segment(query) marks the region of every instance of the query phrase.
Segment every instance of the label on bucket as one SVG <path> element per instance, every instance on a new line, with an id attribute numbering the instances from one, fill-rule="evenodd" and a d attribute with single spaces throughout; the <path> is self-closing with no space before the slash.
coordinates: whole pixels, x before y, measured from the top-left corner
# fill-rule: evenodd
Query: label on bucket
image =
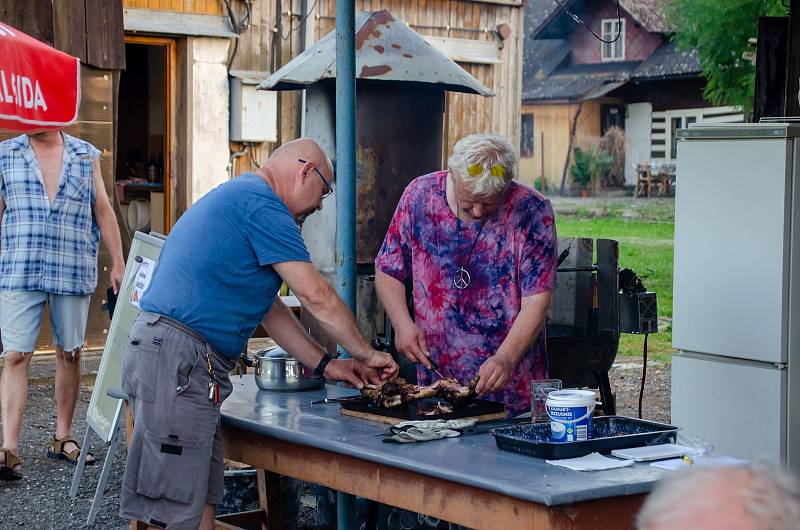
<path id="1" fill-rule="evenodd" d="M 563 391 L 551 392 L 546 403 L 547 413 L 550 418 L 551 434 L 551 441 L 562 442 L 584 441 L 592 437 L 592 418 L 595 404 L 593 391 L 568 390 Z"/>

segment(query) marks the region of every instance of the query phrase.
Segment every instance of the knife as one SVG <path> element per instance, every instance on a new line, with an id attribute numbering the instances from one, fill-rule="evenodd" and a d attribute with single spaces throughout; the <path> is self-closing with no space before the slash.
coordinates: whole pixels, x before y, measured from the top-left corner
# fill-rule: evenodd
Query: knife
<path id="1" fill-rule="evenodd" d="M 495 429 L 524 424 L 531 424 L 531 417 L 525 417 L 523 418 L 501 419 L 484 421 L 468 427 L 461 429 L 462 436 L 476 435 L 490 432 Z"/>
<path id="2" fill-rule="evenodd" d="M 364 396 L 360 395 L 355 395 L 338 398 L 326 398 L 312 401 L 311 404 L 312 405 L 331 403 L 349 403 L 362 401 L 364 398 Z"/>
<path id="3" fill-rule="evenodd" d="M 432 367 L 431 371 L 432 371 L 441 379 L 446 379 L 439 371 L 439 366 L 437 362 L 428 354 L 427 353 L 428 360 L 430 363 Z"/>

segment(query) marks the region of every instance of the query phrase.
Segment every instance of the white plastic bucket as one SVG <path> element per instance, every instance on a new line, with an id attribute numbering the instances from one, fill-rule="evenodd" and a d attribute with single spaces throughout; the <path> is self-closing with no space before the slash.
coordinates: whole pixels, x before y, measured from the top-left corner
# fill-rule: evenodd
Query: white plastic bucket
<path id="1" fill-rule="evenodd" d="M 551 431 L 551 440 L 557 442 L 566 442 L 583 441 L 592 437 L 592 420 L 595 407 L 595 395 L 593 391 L 568 389 L 550 392 L 546 402 L 547 413 L 550 419 Z"/>

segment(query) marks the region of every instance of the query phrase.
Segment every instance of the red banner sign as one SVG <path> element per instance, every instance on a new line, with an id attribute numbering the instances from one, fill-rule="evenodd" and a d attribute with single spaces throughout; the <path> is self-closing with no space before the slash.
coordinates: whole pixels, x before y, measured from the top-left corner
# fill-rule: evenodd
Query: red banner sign
<path id="1" fill-rule="evenodd" d="M 76 122 L 80 101 L 80 60 L 55 49 L 0 21 L 0 129 L 24 132 L 32 132 L 58 129 Z"/>

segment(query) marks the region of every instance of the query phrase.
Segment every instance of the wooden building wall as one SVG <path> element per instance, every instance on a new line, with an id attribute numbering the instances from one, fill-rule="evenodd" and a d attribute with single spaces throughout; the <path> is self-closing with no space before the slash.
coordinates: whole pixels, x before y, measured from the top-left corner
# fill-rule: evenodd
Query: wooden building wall
<path id="1" fill-rule="evenodd" d="M 542 176 L 542 156 L 544 156 L 544 174 L 548 189 L 554 189 L 560 186 L 563 171 L 569 148 L 570 130 L 576 114 L 580 107 L 580 114 L 577 120 L 573 146 L 585 147 L 600 138 L 600 115 L 601 101 L 591 100 L 582 102 L 539 104 L 522 104 L 522 114 L 530 113 L 534 115 L 534 157 L 521 159 L 521 180 L 531 186 Z M 567 187 L 573 181 L 567 168 Z M 574 154 L 570 153 L 570 166 Z M 542 133 L 544 133 L 544 142 L 542 142 Z"/>
<path id="2" fill-rule="evenodd" d="M 123 6 L 129 8 L 147 9 L 169 11 L 198 14 L 217 15 L 223 15 L 225 10 L 222 0 L 122 0 Z M 259 4 L 265 2 L 254 2 L 254 4 Z"/>
<path id="3" fill-rule="evenodd" d="M 447 153 L 459 138 L 470 133 L 494 131 L 506 135 L 513 145 L 519 145 L 519 131 L 523 30 L 523 0 L 356 0 L 356 11 L 373 11 L 387 9 L 422 35 L 498 42 L 492 31 L 501 23 L 507 23 L 512 30 L 509 38 L 502 43 L 499 64 L 460 63 L 462 67 L 495 92 L 495 97 L 486 98 L 476 95 L 449 93 L 446 114 L 444 149 Z M 273 72 L 302 52 L 306 45 L 315 42 L 335 28 L 335 0 L 276 0 L 269 2 L 253 2 L 249 28 L 240 34 L 237 50 L 230 69 Z M 242 152 L 246 155 L 234 159 L 234 174 L 255 169 L 278 144 L 300 136 L 301 91 L 279 91 L 279 138 L 277 142 L 247 145 L 231 143 L 231 152 Z M 123 7 L 223 16 L 227 15 L 222 0 L 123 0 Z M 231 4 L 238 18 L 244 14 L 244 3 L 240 0 L 232 0 Z M 305 21 L 303 8 L 313 8 L 310 21 Z"/>
<path id="4" fill-rule="evenodd" d="M 43 42 L 80 59 L 82 63 L 105 69 L 117 69 L 124 68 L 124 57 L 122 5 L 120 0 L 64 0 L 56 2 L 49 0 L 0 0 L 0 20 L 25 32 Z"/>
<path id="5" fill-rule="evenodd" d="M 274 0 L 270 2 L 252 2 L 251 27 L 240 35 L 238 49 L 231 66 L 231 70 L 274 72 L 303 51 L 306 25 L 300 13 L 304 3 L 311 4 L 302 0 Z M 234 175 L 244 172 L 255 170 L 277 146 L 286 141 L 301 136 L 300 110 L 302 91 L 278 91 L 278 142 L 268 142 L 247 146 L 247 155 L 234 159 Z M 235 142 L 230 145 L 233 152 L 241 151 L 246 146 Z M 241 3 L 237 1 L 233 5 L 239 8 L 238 12 L 242 14 Z"/>

